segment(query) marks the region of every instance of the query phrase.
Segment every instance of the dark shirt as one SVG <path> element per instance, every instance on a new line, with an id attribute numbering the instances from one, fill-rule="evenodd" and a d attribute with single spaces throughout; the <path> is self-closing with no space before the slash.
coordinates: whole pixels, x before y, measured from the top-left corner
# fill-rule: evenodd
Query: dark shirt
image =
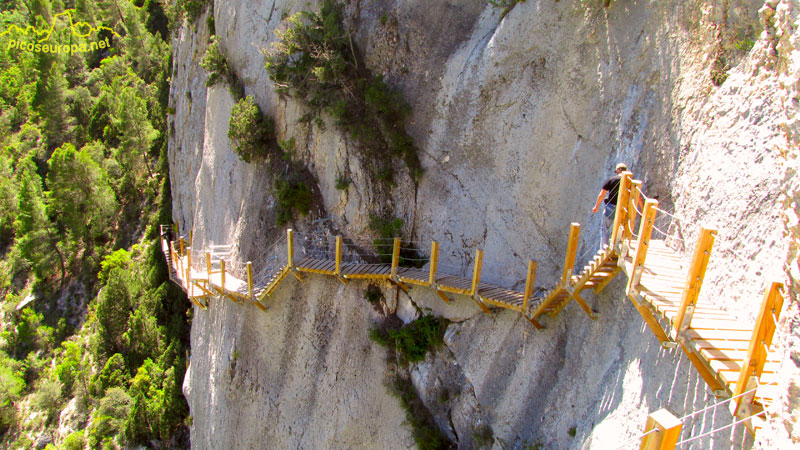
<path id="1" fill-rule="evenodd" d="M 608 191 L 606 198 L 604 200 L 604 204 L 611 204 L 616 205 L 618 196 L 619 188 L 621 177 L 620 175 L 615 175 L 608 179 L 603 185 L 602 189 Z"/>

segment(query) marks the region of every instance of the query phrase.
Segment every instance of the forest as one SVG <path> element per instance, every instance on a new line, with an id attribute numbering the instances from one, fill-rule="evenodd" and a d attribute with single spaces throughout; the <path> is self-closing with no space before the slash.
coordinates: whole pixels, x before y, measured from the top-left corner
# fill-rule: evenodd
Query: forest
<path id="1" fill-rule="evenodd" d="M 0 445 L 6 448 L 110 449 L 141 445 L 175 448 L 188 448 L 188 408 L 180 390 L 187 364 L 191 305 L 180 290 L 170 283 L 158 242 L 159 225 L 172 222 L 166 145 L 170 112 L 171 34 L 184 20 L 195 21 L 206 6 L 205 1 L 123 0 L 0 0 L 0 299 Z"/>

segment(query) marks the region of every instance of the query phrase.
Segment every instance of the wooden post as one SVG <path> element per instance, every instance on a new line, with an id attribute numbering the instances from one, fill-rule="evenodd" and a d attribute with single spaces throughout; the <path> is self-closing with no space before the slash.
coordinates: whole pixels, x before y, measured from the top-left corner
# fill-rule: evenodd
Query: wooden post
<path id="1" fill-rule="evenodd" d="M 186 250 L 186 284 L 188 290 L 192 282 L 191 281 L 191 247 L 187 247 Z"/>
<path id="2" fill-rule="evenodd" d="M 528 269 L 525 288 L 523 296 L 523 314 L 527 316 L 528 310 L 528 306 L 530 297 L 533 292 L 536 273 L 537 267 L 537 262 L 529 259 Z"/>
<path id="3" fill-rule="evenodd" d="M 193 297 L 193 285 L 191 281 L 191 247 L 186 247 L 186 260 L 187 264 L 186 269 L 186 282 L 187 294 L 189 297 Z"/>
<path id="4" fill-rule="evenodd" d="M 221 282 L 221 290 L 224 295 L 226 292 L 225 285 L 226 271 L 226 267 L 225 260 L 221 258 L 220 262 Z"/>
<path id="5" fill-rule="evenodd" d="M 188 245 L 193 245 L 193 230 L 190 230 L 189 233 L 189 238 Z"/>
<path id="6" fill-rule="evenodd" d="M 646 423 L 645 434 L 655 429 L 659 430 L 644 437 L 641 441 L 640 450 L 673 450 L 679 439 L 682 427 L 682 422 L 666 409 L 661 409 L 650 414 Z"/>
<path id="7" fill-rule="evenodd" d="M 185 255 L 185 241 L 183 237 L 181 236 L 179 240 L 179 242 L 180 248 L 179 246 L 180 254 L 181 256 Z"/>
<path id="8" fill-rule="evenodd" d="M 335 245 L 335 275 L 339 278 L 341 275 L 341 271 L 342 249 L 342 236 L 336 236 Z"/>
<path id="9" fill-rule="evenodd" d="M 395 279 L 397 270 L 399 264 L 399 260 L 401 243 L 401 238 L 394 238 L 393 249 L 390 278 L 393 280 Z"/>
<path id="10" fill-rule="evenodd" d="M 633 180 L 632 182 L 630 199 L 628 207 L 628 222 L 625 229 L 624 238 L 629 239 L 631 238 L 635 227 L 637 216 L 635 206 L 641 202 L 641 192 L 642 180 Z"/>
<path id="11" fill-rule="evenodd" d="M 482 267 L 483 251 L 477 248 L 473 270 L 473 275 L 471 291 L 470 295 L 474 297 L 477 295 L 479 288 Z"/>
<path id="12" fill-rule="evenodd" d="M 631 192 L 631 181 L 632 173 L 627 171 L 622 173 L 619 188 L 615 217 L 612 228 L 611 243 L 616 242 L 619 232 L 619 227 L 627 222 L 627 216 L 625 210 L 628 206 Z"/>
<path id="13" fill-rule="evenodd" d="M 746 356 L 742 364 L 737 384 L 733 392 L 734 397 L 755 388 L 763 370 L 777 325 L 784 301 L 780 291 L 784 285 L 779 282 L 772 282 L 765 292 L 760 311 L 749 345 Z M 751 393 L 737 398 L 734 416 L 750 416 L 750 407 L 756 392 Z"/>
<path id="14" fill-rule="evenodd" d="M 566 286 L 569 281 L 573 271 L 576 255 L 577 253 L 578 241 L 581 225 L 578 223 L 572 223 L 570 226 L 570 230 L 566 256 L 561 281 L 562 286 Z"/>
<path id="15" fill-rule="evenodd" d="M 645 203 L 642 220 L 640 226 L 638 245 L 633 259 L 633 263 L 626 290 L 629 294 L 635 286 L 637 286 L 641 277 L 643 266 L 645 262 L 651 235 L 654 223 L 658 201 L 653 199 L 648 199 Z"/>
<path id="16" fill-rule="evenodd" d="M 701 288 L 704 276 L 710 257 L 711 252 L 717 232 L 716 230 L 703 227 L 700 232 L 687 275 L 685 286 L 683 290 L 680 307 L 675 318 L 673 329 L 676 339 L 680 336 L 690 327 L 692 317 Z"/>
<path id="17" fill-rule="evenodd" d="M 246 264 L 247 279 L 248 289 L 248 295 L 252 301 L 254 299 L 253 294 L 253 273 L 252 262 L 248 261 Z"/>
<path id="18" fill-rule="evenodd" d="M 210 252 L 207 251 L 205 255 L 208 279 L 209 283 L 211 282 L 212 268 L 211 257 Z"/>
<path id="19" fill-rule="evenodd" d="M 430 285 L 435 285 L 435 278 L 437 270 L 438 260 L 438 253 L 439 249 L 438 246 L 438 242 L 433 241 L 431 245 L 430 267 L 429 280 Z"/>
<path id="20" fill-rule="evenodd" d="M 293 262 L 294 249 L 293 240 L 293 229 L 287 229 L 287 265 L 293 272 L 295 268 Z"/>

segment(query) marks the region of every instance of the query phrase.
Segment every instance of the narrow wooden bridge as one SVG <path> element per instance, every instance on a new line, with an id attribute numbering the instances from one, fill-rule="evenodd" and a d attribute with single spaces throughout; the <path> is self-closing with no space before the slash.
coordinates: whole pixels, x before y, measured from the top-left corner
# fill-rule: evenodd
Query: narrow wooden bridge
<path id="1" fill-rule="evenodd" d="M 713 229 L 701 228 L 689 267 L 682 266 L 680 257 L 665 241 L 652 238 L 656 214 L 669 214 L 659 209 L 657 200 L 645 197 L 640 184 L 628 171 L 622 175 L 617 209 L 610 245 L 602 247 L 588 264 L 575 274 L 580 224 L 571 223 L 564 265 L 558 284 L 541 297 L 533 297 L 537 263 L 529 260 L 524 290 L 519 291 L 481 281 L 483 250 L 476 249 L 471 278 L 440 272 L 438 262 L 439 244 L 432 241 L 428 258 L 421 259 L 426 268 L 407 267 L 402 263 L 402 241 L 398 238 L 392 239 L 392 254 L 372 256 L 359 254 L 358 247 L 338 236 L 330 243 L 326 238 L 287 230 L 286 237 L 275 243 L 263 260 L 240 268 L 225 266 L 231 250 L 231 245 L 210 245 L 208 249 L 191 250 L 184 238 L 170 242 L 164 237 L 170 226 L 162 226 L 162 248 L 167 260 L 171 280 L 180 286 L 196 306 L 205 310 L 211 297 L 224 297 L 236 302 L 247 300 L 266 312 L 265 301 L 290 274 L 300 282 L 310 273 L 335 277 L 343 283 L 360 279 L 385 281 L 407 292 L 409 284 L 431 288 L 447 303 L 453 294 L 468 297 L 489 315 L 493 306 L 521 313 L 535 328 L 543 328 L 540 320 L 543 315 L 555 316 L 573 300 L 594 320 L 595 313 L 581 295 L 588 288 L 599 294 L 621 272 L 627 277 L 625 293 L 663 347 L 681 348 L 717 397 L 732 397 L 732 413 L 738 417 L 752 417 L 775 399 L 778 361 L 770 359 L 769 350 L 783 304 L 782 284 L 774 281 L 766 289 L 756 323 L 741 320 L 716 307 L 698 305 L 697 301 L 716 235 Z M 745 424 L 753 433 L 760 425 L 748 419 Z M 390 263 L 376 262 L 380 256 L 392 259 Z"/>

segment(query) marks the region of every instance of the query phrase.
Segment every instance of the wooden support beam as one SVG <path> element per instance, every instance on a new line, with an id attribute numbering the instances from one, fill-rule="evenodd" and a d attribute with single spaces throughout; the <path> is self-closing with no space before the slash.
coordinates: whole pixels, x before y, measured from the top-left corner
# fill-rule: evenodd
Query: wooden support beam
<path id="1" fill-rule="evenodd" d="M 401 238 L 394 238 L 393 247 L 390 278 L 393 280 L 396 278 L 397 269 L 399 264 L 399 260 L 401 243 Z"/>
<path id="2" fill-rule="evenodd" d="M 622 268 L 616 265 L 610 274 L 610 275 L 605 278 L 598 284 L 594 286 L 593 290 L 597 295 L 604 290 L 616 276 L 618 274 L 622 271 Z"/>
<path id="3" fill-rule="evenodd" d="M 637 291 L 628 292 L 628 297 L 631 301 L 647 325 L 662 345 L 667 342 L 670 342 L 670 339 L 664 331 L 657 319 L 653 314 L 643 303 L 639 298 L 635 298 L 640 295 Z"/>
<path id="4" fill-rule="evenodd" d="M 289 268 L 294 272 L 295 268 L 293 260 L 294 253 L 293 230 L 291 229 L 287 229 L 287 264 Z"/>
<path id="5" fill-rule="evenodd" d="M 624 234 L 624 239 L 631 239 L 633 231 L 635 228 L 637 215 L 635 211 L 636 205 L 642 204 L 641 195 L 642 180 L 632 180 L 631 183 L 630 196 L 630 200 L 628 204 L 628 208 L 627 221 Z"/>
<path id="6" fill-rule="evenodd" d="M 179 244 L 180 254 L 181 256 L 185 255 L 185 242 L 184 237 L 181 236 L 179 239 Z"/>
<path id="7" fill-rule="evenodd" d="M 662 409 L 649 414 L 645 429 L 645 434 L 657 429 L 658 431 L 647 435 L 643 438 L 640 444 L 640 450 L 674 450 L 680 436 L 682 427 L 682 422 L 666 409 Z"/>
<path id="8" fill-rule="evenodd" d="M 536 318 L 529 317 L 525 314 L 522 315 L 536 328 L 540 330 L 544 328 L 542 324 L 535 319 Z"/>
<path id="9" fill-rule="evenodd" d="M 525 288 L 523 295 L 523 313 L 527 318 L 528 311 L 528 307 L 530 298 L 533 292 L 534 286 L 537 267 L 537 262 L 529 259 L 528 269 Z"/>
<path id="10" fill-rule="evenodd" d="M 639 240 L 633 260 L 631 271 L 626 289 L 629 294 L 639 283 L 646 258 L 655 218 L 658 200 L 648 199 L 645 203 L 639 234 Z"/>
<path id="11" fill-rule="evenodd" d="M 435 282 L 435 278 L 437 270 L 438 261 L 438 257 L 439 247 L 438 242 L 433 241 L 431 245 L 430 267 L 429 278 L 429 282 L 432 286 Z"/>
<path id="12" fill-rule="evenodd" d="M 436 292 L 439 296 L 443 300 L 447 303 L 450 303 L 451 301 L 449 297 L 444 293 L 441 291 L 437 289 L 436 288 Z"/>
<path id="13" fill-rule="evenodd" d="M 689 360 L 690 360 L 706 383 L 713 392 L 725 391 L 726 387 L 719 379 L 715 371 L 710 366 L 708 362 L 692 344 L 686 339 L 680 335 L 679 336 L 678 342 Z"/>
<path id="14" fill-rule="evenodd" d="M 571 223 L 564 266 L 562 274 L 561 284 L 566 286 L 570 279 L 572 274 L 577 254 L 578 241 L 581 225 L 578 223 Z"/>
<path id="15" fill-rule="evenodd" d="M 755 388 L 763 371 L 780 315 L 784 300 L 780 291 L 784 285 L 779 282 L 772 282 L 765 292 L 759 315 L 756 321 L 745 359 L 742 364 L 738 380 L 733 392 L 733 396 L 737 396 Z M 756 392 L 752 392 L 736 399 L 736 407 L 733 414 L 738 417 L 745 417 L 751 415 L 752 410 L 751 405 Z"/>
<path id="16" fill-rule="evenodd" d="M 690 327 L 692 317 L 702 285 L 703 279 L 710 257 L 711 252 L 717 232 L 716 230 L 703 227 L 698 237 L 682 294 L 681 303 L 673 324 L 673 332 L 676 336 L 681 334 Z"/>
<path id="17" fill-rule="evenodd" d="M 576 300 L 576 301 L 588 316 L 594 321 L 597 317 L 584 299 L 580 296 L 578 292 L 571 292 L 570 294 L 572 298 Z"/>
<path id="18" fill-rule="evenodd" d="M 248 261 L 246 264 L 247 281 L 248 289 L 248 297 L 252 300 L 254 299 L 253 292 L 253 273 L 252 262 Z"/>
<path id="19" fill-rule="evenodd" d="M 190 296 L 193 293 L 191 279 L 191 247 L 186 247 L 186 274 L 185 281 L 187 286 L 187 290 Z"/>
<path id="20" fill-rule="evenodd" d="M 480 300 L 479 296 L 471 296 L 470 298 L 482 309 L 484 313 L 491 316 L 491 310 Z"/>
<path id="21" fill-rule="evenodd" d="M 341 279 L 341 273 L 342 251 L 342 236 L 336 236 L 335 245 L 335 275 Z"/>
<path id="22" fill-rule="evenodd" d="M 483 251 L 480 249 L 476 249 L 475 262 L 474 260 L 472 283 L 471 290 L 469 295 L 473 297 L 477 296 L 478 291 L 481 277 L 482 264 L 483 256 Z"/>
<path id="23" fill-rule="evenodd" d="M 619 227 L 625 225 L 628 220 L 626 211 L 629 202 L 631 191 L 631 184 L 632 173 L 628 171 L 621 173 L 621 176 L 617 201 L 617 207 L 615 213 L 615 217 L 612 228 L 611 243 L 616 242 L 619 234 Z"/>

